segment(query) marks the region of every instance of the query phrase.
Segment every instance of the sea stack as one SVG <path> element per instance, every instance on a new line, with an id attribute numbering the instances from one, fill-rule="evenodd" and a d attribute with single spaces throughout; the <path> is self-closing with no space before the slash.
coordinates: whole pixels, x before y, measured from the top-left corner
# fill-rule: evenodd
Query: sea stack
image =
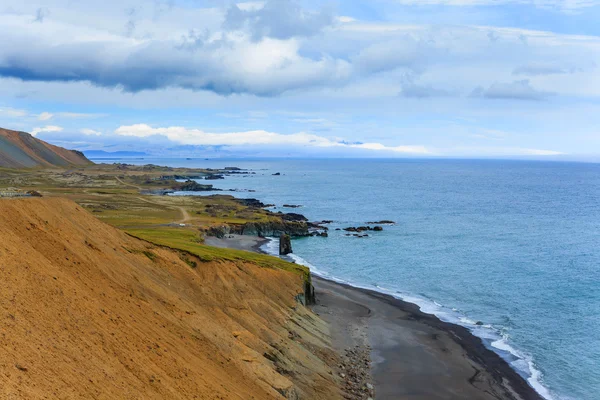
<path id="1" fill-rule="evenodd" d="M 280 235 L 279 250 L 279 254 L 282 255 L 286 255 L 292 253 L 291 238 L 290 236 L 284 233 Z"/>

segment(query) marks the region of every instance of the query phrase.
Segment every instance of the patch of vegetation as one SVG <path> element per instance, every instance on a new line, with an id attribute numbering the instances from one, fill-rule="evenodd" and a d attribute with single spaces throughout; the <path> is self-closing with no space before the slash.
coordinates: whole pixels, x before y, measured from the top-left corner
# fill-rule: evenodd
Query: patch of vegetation
<path id="1" fill-rule="evenodd" d="M 155 244 L 165 246 L 174 249 L 185 251 L 197 257 L 203 262 L 216 261 L 222 260 L 235 262 L 240 261 L 252 263 L 265 268 L 273 268 L 280 269 L 298 274 L 303 276 L 306 281 L 310 280 L 309 269 L 304 266 L 288 262 L 276 257 L 233 249 L 217 248 L 201 244 L 199 234 L 186 229 L 170 228 L 166 227 L 161 229 L 130 229 L 126 231 L 129 235 Z"/>
<path id="2" fill-rule="evenodd" d="M 143 254 L 151 260 L 154 261 L 157 259 L 157 255 L 150 251 L 142 251 Z"/>

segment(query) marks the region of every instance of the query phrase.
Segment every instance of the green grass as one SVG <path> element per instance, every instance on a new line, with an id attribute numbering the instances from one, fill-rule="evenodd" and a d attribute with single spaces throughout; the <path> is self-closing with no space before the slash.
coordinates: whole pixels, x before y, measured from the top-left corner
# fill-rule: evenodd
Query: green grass
<path id="1" fill-rule="evenodd" d="M 155 244 L 185 251 L 196 256 L 201 260 L 205 262 L 224 260 L 225 261 L 240 261 L 252 263 L 267 268 L 276 268 L 295 273 L 303 276 L 305 280 L 310 281 L 309 269 L 301 265 L 288 262 L 276 257 L 255 253 L 240 250 L 219 248 L 208 246 L 200 243 L 200 238 L 198 234 L 192 230 L 176 228 L 166 228 L 140 229 L 130 229 L 126 231 L 129 235 Z"/>

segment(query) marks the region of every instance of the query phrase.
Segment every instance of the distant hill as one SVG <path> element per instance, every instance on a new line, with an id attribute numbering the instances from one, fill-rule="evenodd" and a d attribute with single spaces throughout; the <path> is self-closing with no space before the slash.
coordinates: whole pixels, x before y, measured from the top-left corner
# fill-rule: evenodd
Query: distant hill
<path id="1" fill-rule="evenodd" d="M 25 132 L 14 131 L 0 128 L 0 167 L 9 168 L 61 167 L 66 167 L 74 165 L 84 165 L 91 164 L 91 161 L 86 158 L 84 154 L 78 151 L 65 149 L 61 147 L 55 146 L 38 139 Z"/>

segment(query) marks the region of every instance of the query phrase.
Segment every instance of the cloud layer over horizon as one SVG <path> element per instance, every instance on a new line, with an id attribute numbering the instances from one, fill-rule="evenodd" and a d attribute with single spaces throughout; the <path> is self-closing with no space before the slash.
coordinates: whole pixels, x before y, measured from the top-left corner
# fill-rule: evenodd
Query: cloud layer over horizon
<path id="1" fill-rule="evenodd" d="M 246 132 L 255 132 L 261 140 L 276 140 L 278 145 L 305 145 L 340 150 L 361 147 L 378 153 L 407 154 L 448 154 L 461 148 L 488 149 L 497 146 L 499 155 L 511 149 L 551 148 L 538 154 L 583 153 L 600 142 L 596 129 L 600 107 L 600 31 L 591 21 L 600 14 L 600 5 L 586 0 L 464 0 L 440 1 L 384 0 L 376 4 L 365 2 L 324 6 L 311 1 L 275 0 L 239 3 L 215 0 L 208 6 L 195 6 L 179 0 L 107 2 L 94 8 L 91 4 L 72 4 L 65 0 L 50 0 L 24 3 L 14 0 L 0 0 L 0 24 L 4 33 L 0 41 L 0 125 L 75 140 L 95 137 L 118 141 L 127 126 L 130 132 L 155 132 L 138 138 L 160 135 L 173 143 L 226 145 Z M 481 132 L 499 130 L 506 134 L 490 136 Z M 527 23 L 514 16 L 528 14 Z"/>

